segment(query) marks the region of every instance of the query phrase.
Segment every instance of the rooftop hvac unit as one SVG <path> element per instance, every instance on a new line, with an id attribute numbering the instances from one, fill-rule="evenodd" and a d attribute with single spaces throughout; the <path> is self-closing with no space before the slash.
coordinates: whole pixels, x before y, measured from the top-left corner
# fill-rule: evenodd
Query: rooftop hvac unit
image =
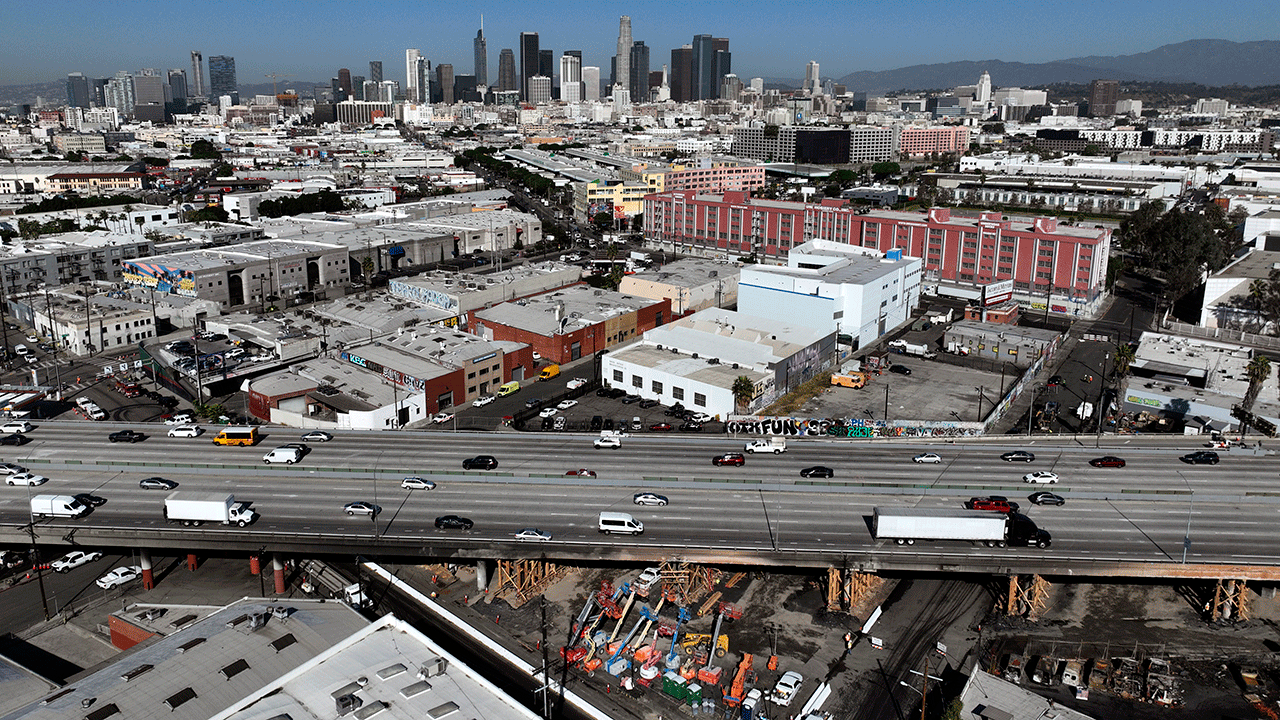
<path id="1" fill-rule="evenodd" d="M 363 704 L 362 700 L 353 694 L 345 694 L 335 698 L 337 716 L 341 717 L 352 713 Z"/>
<path id="2" fill-rule="evenodd" d="M 699 359 L 699 354 L 697 353 L 693 353 L 692 356 L 693 359 Z"/>

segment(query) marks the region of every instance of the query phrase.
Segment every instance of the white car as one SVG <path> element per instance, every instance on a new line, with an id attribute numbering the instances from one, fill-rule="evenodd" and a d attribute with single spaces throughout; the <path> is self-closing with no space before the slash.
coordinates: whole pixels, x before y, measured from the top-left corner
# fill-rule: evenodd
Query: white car
<path id="1" fill-rule="evenodd" d="M 433 416 L 431 420 L 433 424 L 439 424 L 446 423 L 454 419 L 455 413 L 441 412 Z"/>
<path id="2" fill-rule="evenodd" d="M 803 681 L 803 676 L 794 671 L 788 671 L 779 679 L 773 690 L 771 699 L 774 704 L 779 706 L 786 707 L 790 705 L 798 693 L 799 688 Z"/>
<path id="3" fill-rule="evenodd" d="M 472 407 L 482 407 L 496 401 L 496 396 L 492 395 L 482 395 L 472 402 Z"/>
<path id="4" fill-rule="evenodd" d="M 104 557 L 102 552 L 92 552 L 74 551 L 55 560 L 50 564 L 50 568 L 57 572 L 66 572 Z"/>
<path id="5" fill-rule="evenodd" d="M 713 421 L 713 416 L 699 411 L 687 419 L 699 423 L 705 423 Z"/>
<path id="6" fill-rule="evenodd" d="M 96 580 L 96 584 L 103 589 L 110 589 L 128 582 L 140 577 L 141 573 L 141 566 L 122 566 L 112 570 Z"/>
<path id="7" fill-rule="evenodd" d="M 203 433 L 203 428 L 193 425 L 180 425 L 170 429 L 166 434 L 170 437 L 196 437 Z"/>
<path id="8" fill-rule="evenodd" d="M 28 342 L 37 343 L 41 340 L 39 337 L 33 334 L 26 335 L 26 339 Z"/>
<path id="9" fill-rule="evenodd" d="M 1038 472 L 1029 473 L 1023 476 L 1022 481 L 1025 483 L 1048 484 L 1056 484 L 1060 477 L 1055 473 L 1047 471 L 1036 471 Z"/>
<path id="10" fill-rule="evenodd" d="M 560 402 L 556 407 L 561 410 L 566 410 L 571 408 L 577 405 L 579 401 L 570 399 L 565 400 Z"/>
<path id="11" fill-rule="evenodd" d="M 608 448 L 615 449 L 621 447 L 621 442 L 619 438 L 615 436 L 610 436 L 608 437 L 601 437 L 594 440 L 593 447 L 597 449 Z"/>
<path id="12" fill-rule="evenodd" d="M 913 462 L 918 463 L 927 463 L 938 464 L 942 462 L 942 458 L 936 453 L 923 453 L 925 454 L 920 454 L 913 457 Z"/>
<path id="13" fill-rule="evenodd" d="M 569 381 L 566 386 L 570 390 L 579 388 L 589 383 L 587 380 L 582 378 L 576 378 Z"/>
<path id="14" fill-rule="evenodd" d="M 558 408 L 545 408 L 538 414 L 542 418 L 548 418 L 553 416 L 558 413 Z"/>
<path id="15" fill-rule="evenodd" d="M 0 434 L 23 433 L 27 433 L 34 429 L 34 426 L 25 421 L 6 422 L 0 426 Z"/>
<path id="16" fill-rule="evenodd" d="M 406 477 L 402 480 L 401 487 L 405 489 L 413 489 L 432 490 L 436 488 L 437 484 L 433 481 L 419 477 L 413 476 L 411 477 Z"/>
<path id="17" fill-rule="evenodd" d="M 26 356 L 30 354 L 30 350 L 25 345 L 21 344 L 14 345 L 14 353 L 20 356 Z"/>
<path id="18" fill-rule="evenodd" d="M 49 478 L 28 472 L 23 472 L 8 476 L 5 480 L 6 484 L 11 485 L 20 485 L 37 486 L 46 483 Z"/>
<path id="19" fill-rule="evenodd" d="M 515 533 L 515 539 L 520 540 L 548 541 L 552 539 L 551 534 L 536 528 L 523 528 Z"/>

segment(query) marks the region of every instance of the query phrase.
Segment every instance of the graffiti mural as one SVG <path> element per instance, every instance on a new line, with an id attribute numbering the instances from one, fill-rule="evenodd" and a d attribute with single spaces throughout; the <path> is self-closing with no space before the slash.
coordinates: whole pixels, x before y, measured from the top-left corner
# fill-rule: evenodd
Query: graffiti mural
<path id="1" fill-rule="evenodd" d="M 126 282 L 152 288 L 161 292 L 191 297 L 196 297 L 196 290 L 194 273 L 190 271 L 167 267 L 160 264 L 135 261 L 125 261 L 121 267 L 122 279 Z"/>
<path id="2" fill-rule="evenodd" d="M 895 438 L 950 438 L 982 435 L 984 430 L 983 422 L 928 421 L 916 420 L 885 421 L 853 418 L 814 418 L 730 416 L 726 424 L 726 432 L 732 434 L 804 437 Z"/>

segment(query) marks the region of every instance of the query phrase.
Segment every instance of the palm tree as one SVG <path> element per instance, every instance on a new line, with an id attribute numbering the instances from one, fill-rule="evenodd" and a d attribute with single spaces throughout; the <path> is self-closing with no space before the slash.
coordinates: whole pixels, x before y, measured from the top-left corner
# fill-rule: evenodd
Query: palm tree
<path id="1" fill-rule="evenodd" d="M 1135 358 L 1136 352 L 1131 344 L 1126 343 L 1118 347 L 1115 356 L 1116 363 L 1115 374 L 1117 378 L 1122 378 L 1126 375 L 1131 363 Z"/>
<path id="2" fill-rule="evenodd" d="M 1256 355 L 1246 367 L 1245 373 L 1249 383 L 1246 393 L 1240 406 L 1247 412 L 1251 412 L 1264 383 L 1269 377 L 1271 373 L 1271 362 L 1265 355 Z"/>
<path id="3" fill-rule="evenodd" d="M 745 376 L 738 376 L 732 384 L 731 389 L 735 402 L 735 412 L 742 415 L 748 407 L 750 402 L 755 397 L 755 386 L 751 379 Z"/>

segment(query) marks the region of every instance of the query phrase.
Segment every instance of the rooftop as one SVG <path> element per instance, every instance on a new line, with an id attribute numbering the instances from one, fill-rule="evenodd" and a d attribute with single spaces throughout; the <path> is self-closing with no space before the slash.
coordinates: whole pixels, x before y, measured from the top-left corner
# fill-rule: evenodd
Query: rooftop
<path id="1" fill-rule="evenodd" d="M 661 348 L 645 339 L 609 353 L 610 358 L 648 368 L 716 387 L 731 387 L 738 377 L 746 376 L 756 384 L 772 377 L 772 373 L 747 367 L 733 362 L 710 362 L 712 358 L 700 353 L 698 359 L 665 346 Z"/>
<path id="2" fill-rule="evenodd" d="M 1249 384 L 1245 370 L 1254 355 L 1249 349 L 1236 345 L 1152 332 L 1144 332 L 1131 367 L 1153 374 L 1184 377 L 1196 384 L 1203 382 L 1205 391 L 1238 400 L 1244 396 Z M 1271 399 L 1276 397 L 1276 375 L 1273 371 L 1263 384 L 1254 410 L 1260 414 L 1275 415 L 1280 408 L 1275 406 Z"/>
<path id="3" fill-rule="evenodd" d="M 659 283 L 674 287 L 693 288 L 734 277 L 739 273 L 742 264 L 699 258 L 687 258 L 665 264 L 656 269 L 647 270 L 623 277 L 623 287 L 630 281 L 645 281 Z"/>
<path id="4" fill-rule="evenodd" d="M 1232 278 L 1267 279 L 1273 269 L 1280 269 L 1280 252 L 1274 251 L 1255 250 L 1244 255 L 1237 260 L 1210 276 L 1210 278 Z M 1280 212 L 1275 216 L 1280 219 Z"/>
<path id="5" fill-rule="evenodd" d="M 213 249 L 192 250 L 153 256 L 145 259 L 144 262 L 175 267 L 191 271 L 210 270 L 251 263 L 283 259 L 330 250 L 338 250 L 342 246 L 301 239 L 291 240 L 270 239 L 249 242 Z"/>
<path id="6" fill-rule="evenodd" d="M 1089 716 L 1065 707 L 1012 683 L 975 668 L 966 683 L 961 695 L 962 708 L 961 717 L 983 720 L 1092 720 Z"/>
<path id="7" fill-rule="evenodd" d="M 569 333 L 655 304 L 654 300 L 579 285 L 558 290 L 554 292 L 498 305 L 475 313 L 478 319 L 518 328 L 544 336 Z"/>
<path id="8" fill-rule="evenodd" d="M 945 332 L 971 337 L 998 337 L 1006 343 L 1013 342 L 1028 342 L 1036 344 L 1045 344 L 1053 341 L 1060 333 L 1052 330 L 994 323 L 986 323 L 975 320 L 958 320 Z"/>
<path id="9" fill-rule="evenodd" d="M 781 320 L 748 315 L 713 307 L 644 333 L 644 342 L 698 355 L 702 359 L 717 359 L 731 366 L 735 363 L 749 367 L 764 369 L 781 361 L 833 334 Z"/>

